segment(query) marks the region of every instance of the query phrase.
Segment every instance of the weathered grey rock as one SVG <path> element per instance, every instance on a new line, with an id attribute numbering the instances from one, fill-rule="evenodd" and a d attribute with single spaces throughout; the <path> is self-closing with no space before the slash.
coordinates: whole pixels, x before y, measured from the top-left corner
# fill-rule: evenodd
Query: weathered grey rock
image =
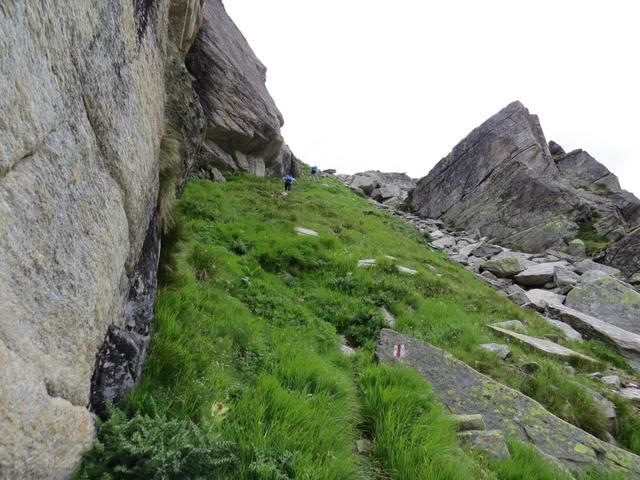
<path id="1" fill-rule="evenodd" d="M 434 248 L 440 249 L 440 250 L 452 247 L 456 244 L 454 237 L 446 235 L 445 235 L 440 238 L 430 243 L 430 245 Z"/>
<path id="2" fill-rule="evenodd" d="M 489 430 L 499 430 L 505 434 L 534 445 L 545 454 L 556 459 L 569 469 L 576 471 L 592 466 L 608 468 L 620 468 L 632 477 L 640 475 L 640 457 L 602 441 L 549 413 L 537 402 L 518 392 L 496 382 L 454 358 L 446 352 L 415 338 L 384 329 L 381 333 L 376 350 L 376 357 L 383 363 L 402 363 L 415 369 L 431 386 L 440 399 L 453 414 L 482 414 Z M 402 345 L 404 354 L 399 358 L 395 354 L 398 345 Z"/>
<path id="3" fill-rule="evenodd" d="M 543 317 L 546 322 L 561 330 L 565 338 L 565 339 L 575 341 L 582 341 L 583 339 L 582 335 L 570 325 L 564 322 L 546 317 Z"/>
<path id="4" fill-rule="evenodd" d="M 510 330 L 516 332 L 525 333 L 527 330 L 526 326 L 522 322 L 518 320 L 510 320 L 506 321 L 500 322 L 493 324 L 493 325 L 500 328 Z"/>
<path id="5" fill-rule="evenodd" d="M 392 205 L 404 201 L 407 197 L 409 191 L 415 188 L 415 181 L 403 173 L 372 171 L 366 171 L 352 175 L 345 179 L 345 183 L 350 187 L 359 189 L 366 195 L 379 202 Z"/>
<path id="6" fill-rule="evenodd" d="M 555 267 L 565 267 L 567 262 L 551 262 L 549 263 L 544 263 L 532 265 L 525 270 L 515 275 L 514 280 L 518 283 L 525 286 L 542 286 L 553 280 Z"/>
<path id="7" fill-rule="evenodd" d="M 552 315 L 569 324 L 578 331 L 589 338 L 594 338 L 614 347 L 621 354 L 625 357 L 633 368 L 640 371 L 640 335 L 624 330 L 611 324 L 563 305 L 557 304 L 549 304 L 547 308 Z"/>
<path id="8" fill-rule="evenodd" d="M 578 257 L 586 257 L 586 247 L 583 241 L 579 239 L 574 239 L 568 243 L 568 250 L 569 254 Z"/>
<path id="9" fill-rule="evenodd" d="M 356 441 L 356 448 L 359 454 L 366 454 L 370 451 L 372 447 L 372 443 L 370 440 L 364 439 L 360 439 Z"/>
<path id="10" fill-rule="evenodd" d="M 483 416 L 478 414 L 470 414 L 466 415 L 454 415 L 453 419 L 455 423 L 456 429 L 459 432 L 470 431 L 479 431 L 486 430 L 486 425 Z"/>
<path id="11" fill-rule="evenodd" d="M 509 257 L 499 258 L 494 258 L 485 262 L 481 265 L 481 269 L 486 270 L 501 278 L 505 278 L 512 277 L 525 270 L 526 266 L 520 258 L 513 256 Z"/>
<path id="12" fill-rule="evenodd" d="M 396 323 L 396 319 L 394 315 L 385 307 L 383 307 L 385 306 L 381 307 L 381 312 L 383 316 L 385 323 L 390 327 L 394 327 Z"/>
<path id="13" fill-rule="evenodd" d="M 620 391 L 620 395 L 624 398 L 637 402 L 640 402 L 640 389 L 636 388 L 624 388 Z"/>
<path id="14" fill-rule="evenodd" d="M 576 285 L 567 296 L 566 302 L 567 306 L 601 319 L 611 324 L 628 331 L 640 334 L 640 293 L 612 277 L 600 271 L 593 270 L 583 274 Z"/>
<path id="15" fill-rule="evenodd" d="M 317 237 L 319 236 L 318 232 L 315 231 L 311 229 L 303 227 L 295 227 L 294 231 L 299 235 L 301 235 Z"/>
<path id="16" fill-rule="evenodd" d="M 514 102 L 490 118 L 467 136 L 419 182 L 408 198 L 408 204 L 421 216 L 455 222 L 455 226 L 495 238 L 497 243 L 514 245 L 525 251 L 539 252 L 551 247 L 563 248 L 566 238 L 576 238 L 579 223 L 597 217 L 596 229 L 602 234 L 613 237 L 624 227 L 636 224 L 640 211 L 640 201 L 631 194 L 620 189 L 616 177 L 590 157 L 574 153 L 552 156 L 537 117 L 530 114 L 520 102 Z M 611 195 L 597 195 L 604 185 Z"/>
<path id="17" fill-rule="evenodd" d="M 519 286 L 514 284 L 509 286 L 504 290 L 510 300 L 519 305 L 524 305 L 530 302 L 530 301 L 526 294 L 526 291 Z"/>
<path id="18" fill-rule="evenodd" d="M 557 143 L 555 141 L 551 140 L 550 140 L 548 144 L 549 150 L 552 156 L 564 155 L 565 153 L 564 149 Z"/>
<path id="19" fill-rule="evenodd" d="M 418 273 L 417 270 L 412 269 L 408 267 L 400 265 L 397 265 L 397 270 L 401 273 L 411 275 L 415 275 Z"/>
<path id="20" fill-rule="evenodd" d="M 562 304 L 566 298 L 563 296 L 547 290 L 537 289 L 533 289 L 526 292 L 526 295 L 529 300 L 529 302 L 536 306 L 537 310 L 543 310 L 547 305 L 552 304 Z"/>
<path id="21" fill-rule="evenodd" d="M 555 267 L 553 275 L 555 285 L 559 287 L 574 287 L 580 277 L 574 272 L 566 268 L 562 267 Z"/>
<path id="22" fill-rule="evenodd" d="M 480 348 L 496 355 L 503 360 L 507 358 L 510 355 L 511 351 L 507 345 L 494 343 L 487 343 L 482 345 L 481 343 Z"/>
<path id="23" fill-rule="evenodd" d="M 636 230 L 609 246 L 606 250 L 603 260 L 607 265 L 620 269 L 625 277 L 632 283 L 640 283 L 640 228 L 637 228 Z"/>
<path id="24" fill-rule="evenodd" d="M 510 458 L 510 454 L 505 441 L 504 436 L 500 430 L 493 430 L 487 431 L 482 430 L 478 431 L 471 431 L 461 432 L 456 435 L 462 446 L 492 459 L 501 459 Z"/>
<path id="25" fill-rule="evenodd" d="M 606 419 L 612 420 L 616 418 L 616 411 L 614 403 L 606 398 L 598 392 L 593 391 L 589 390 L 590 395 L 591 395 L 600 407 L 605 415 Z"/>
<path id="26" fill-rule="evenodd" d="M 503 248 L 498 246 L 494 245 L 487 244 L 481 241 L 477 246 L 470 251 L 470 255 L 480 258 L 485 258 L 493 256 L 498 254 L 503 251 Z"/>
<path id="27" fill-rule="evenodd" d="M 94 433 L 93 416 L 87 411 L 97 354 L 111 324 L 124 329 L 128 311 L 151 315 L 144 306 L 155 292 L 145 280 L 147 272 L 138 269 L 150 228 L 156 228 L 154 217 L 158 203 L 162 140 L 166 125 L 183 138 L 178 150 L 180 167 L 171 190 L 177 190 L 199 143 L 198 109 L 185 113 L 175 102 L 197 103 L 189 76 L 168 41 L 167 22 L 169 1 L 159 0 L 153 4 L 120 0 L 112 2 L 92 2 L 45 0 L 34 2 L 3 0 L 0 10 L 0 224 L 0 350 L 2 357 L 0 386 L 0 475 L 4 478 L 36 479 L 68 477 L 83 452 L 90 444 Z M 133 328 L 148 329 L 152 316 L 133 321 Z M 140 297 L 129 295 L 136 286 L 142 289 Z"/>
<path id="28" fill-rule="evenodd" d="M 515 340 L 537 351 L 549 356 L 563 360 L 566 360 L 576 358 L 591 362 L 595 362 L 595 360 L 585 355 L 562 346 L 552 341 L 531 336 L 519 333 L 499 327 L 495 325 L 488 326 L 495 332 L 502 336 Z"/>
<path id="29" fill-rule="evenodd" d="M 621 272 L 616 268 L 601 264 L 593 261 L 589 259 L 586 259 L 581 261 L 574 264 L 574 269 L 576 273 L 581 274 L 592 271 L 596 271 L 604 273 L 611 276 L 619 276 Z"/>
<path id="30" fill-rule="evenodd" d="M 341 343 L 340 348 L 342 354 L 349 357 L 355 355 L 355 350 L 351 347 L 347 345 Z"/>
<path id="31" fill-rule="evenodd" d="M 206 139 L 198 160 L 197 170 L 212 166 L 223 172 L 239 170 L 262 176 L 266 174 L 278 176 L 296 172 L 298 161 L 283 141 L 280 130 L 284 120 L 265 86 L 266 68 L 257 58 L 241 33 L 227 14 L 221 0 L 207 0 L 203 6 L 203 21 L 186 59 L 188 69 L 195 78 L 194 84 L 207 119 Z"/>
<path id="32" fill-rule="evenodd" d="M 374 259 L 360 259 L 362 260 L 358 260 L 357 266 L 360 267 L 371 267 L 376 265 L 376 260 Z"/>
<path id="33" fill-rule="evenodd" d="M 608 385 L 611 385 L 617 388 L 621 388 L 621 381 L 619 376 L 617 375 L 609 375 L 607 376 L 603 376 L 600 380 L 604 383 Z"/>

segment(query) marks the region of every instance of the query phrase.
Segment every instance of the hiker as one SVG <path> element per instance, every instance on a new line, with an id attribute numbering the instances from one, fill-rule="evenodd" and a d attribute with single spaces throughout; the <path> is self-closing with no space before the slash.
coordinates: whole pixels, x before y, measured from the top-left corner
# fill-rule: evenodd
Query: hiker
<path id="1" fill-rule="evenodd" d="M 311 177 L 314 181 L 318 180 L 318 167 L 316 166 L 312 166 L 311 169 Z"/>
<path id="2" fill-rule="evenodd" d="M 284 177 L 283 178 L 284 182 L 284 186 L 285 192 L 290 192 L 291 190 L 292 183 L 296 180 L 295 179 L 292 175 L 288 174 Z"/>

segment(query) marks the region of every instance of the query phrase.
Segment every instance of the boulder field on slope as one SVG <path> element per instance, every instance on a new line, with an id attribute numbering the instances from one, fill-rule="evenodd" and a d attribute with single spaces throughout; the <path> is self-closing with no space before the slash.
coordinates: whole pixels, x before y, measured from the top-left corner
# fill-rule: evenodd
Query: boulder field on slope
<path id="1" fill-rule="evenodd" d="M 338 175 L 338 178 L 344 181 L 348 187 L 369 197 L 378 202 L 390 205 L 394 205 L 405 201 L 409 193 L 416 185 L 416 181 L 403 173 L 384 172 L 376 171 L 367 171 L 351 175 Z"/>
<path id="2" fill-rule="evenodd" d="M 296 160 L 279 135 L 282 119 L 264 85 L 265 71 L 218 0 L 144 1 L 117 0 L 107 2 L 44 0 L 37 2 L 3 0 L 0 14 L 0 290 L 0 478 L 66 479 L 94 437 L 94 415 L 86 408 L 89 404 L 99 414 L 107 401 L 117 402 L 139 378 L 152 326 L 162 222 L 162 202 L 179 192 L 197 162 L 195 174 L 220 178 L 218 169 L 277 175 L 296 169 Z"/>
<path id="3" fill-rule="evenodd" d="M 194 87 L 200 98 L 207 120 L 206 136 L 196 166 L 196 175 L 207 178 L 218 177 L 226 172 L 243 171 L 260 176 L 270 175 L 281 176 L 289 172 L 296 176 L 299 162 L 284 142 L 279 130 L 284 122 L 282 116 L 266 88 L 266 69 L 256 56 L 240 31 L 227 14 L 221 0 L 206 0 L 203 7 L 203 21 L 186 59 L 187 68 L 195 78 Z"/>
<path id="4" fill-rule="evenodd" d="M 415 369 L 422 378 L 431 384 L 434 391 L 450 411 L 456 415 L 482 415 L 488 429 L 501 431 L 506 436 L 512 436 L 529 443 L 570 470 L 579 471 L 590 466 L 609 468 L 621 468 L 633 478 L 640 476 L 640 457 L 599 439 L 549 413 L 539 403 L 517 391 L 505 386 L 478 372 L 446 352 L 418 339 L 383 328 L 376 349 L 376 357 L 383 363 L 402 363 Z M 402 352 L 399 359 L 396 352 Z"/>
<path id="5" fill-rule="evenodd" d="M 410 193 L 407 201 L 415 213 L 422 217 L 454 222 L 457 227 L 492 237 L 499 243 L 516 245 L 524 251 L 539 252 L 552 247 L 563 247 L 567 239 L 576 238 L 581 223 L 592 222 L 597 233 L 612 240 L 617 240 L 624 235 L 624 229 L 640 222 L 640 200 L 620 188 L 617 178 L 603 166 L 585 152 L 577 151 L 566 154 L 554 143 L 554 156 L 550 151 L 537 116 L 533 115 L 519 102 L 513 102 L 473 131 L 463 140 L 423 178 L 419 180 L 415 189 Z"/>

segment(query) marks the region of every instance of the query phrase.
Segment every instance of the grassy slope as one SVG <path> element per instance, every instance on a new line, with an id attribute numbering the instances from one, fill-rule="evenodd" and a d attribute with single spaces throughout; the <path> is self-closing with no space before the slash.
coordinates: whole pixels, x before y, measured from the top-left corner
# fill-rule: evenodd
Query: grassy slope
<path id="1" fill-rule="evenodd" d="M 398 317 L 397 329 L 439 345 L 478 369 L 533 396 L 564 418 L 601 435 L 607 427 L 602 412 L 580 385 L 599 386 L 580 375 L 568 374 L 562 366 L 512 344 L 512 359 L 502 363 L 478 348 L 480 343 L 498 340 L 483 325 L 507 319 L 521 319 L 539 335 L 555 333 L 532 313 L 520 309 L 474 278 L 470 273 L 445 261 L 439 253 L 430 252 L 418 231 L 381 212 L 333 180 L 301 181 L 290 196 L 283 197 L 277 180 L 239 176 L 224 184 L 194 180 L 177 206 L 178 227 L 165 239 L 161 291 L 157 304 L 157 324 L 142 382 L 101 432 L 100 441 L 85 461 L 78 478 L 99 478 L 105 472 L 113 472 L 103 478 L 136 478 L 142 474 L 159 478 L 341 479 L 372 478 L 420 479 L 507 478 L 548 478 L 535 473 L 553 469 L 525 448 L 511 445 L 514 461 L 493 463 L 460 454 L 450 422 L 428 387 L 411 371 L 373 365 L 372 352 L 382 321 L 380 306 L 384 305 Z M 609 361 L 623 366 L 622 359 L 598 343 L 570 346 Z M 201 440 L 181 453 L 165 438 L 174 437 L 173 429 Z M 336 331 L 363 349 L 353 360 L 340 355 Z M 168 463 L 182 473 L 193 462 L 198 465 L 187 478 L 158 475 Z M 354 443 L 363 436 L 374 440 L 369 455 L 358 455 Z M 397 257 L 397 262 L 418 270 L 417 276 L 401 275 L 386 255 Z M 533 360 L 543 367 L 534 375 L 525 375 L 517 367 Z M 319 238 L 294 235 L 294 226 L 313 228 L 321 234 Z M 355 268 L 358 258 L 377 258 L 378 266 L 368 269 Z M 620 433 L 631 446 L 637 439 L 632 431 Z M 152 454 L 145 445 L 151 441 L 157 446 Z M 575 364 L 578 374 L 586 368 Z"/>

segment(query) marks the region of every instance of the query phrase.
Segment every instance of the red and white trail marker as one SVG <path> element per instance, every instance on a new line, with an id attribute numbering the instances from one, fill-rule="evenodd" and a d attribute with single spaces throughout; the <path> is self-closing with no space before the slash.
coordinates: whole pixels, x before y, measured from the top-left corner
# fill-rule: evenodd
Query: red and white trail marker
<path id="1" fill-rule="evenodd" d="M 395 344 L 394 347 L 393 352 L 393 356 L 397 359 L 403 359 L 406 353 L 405 345 L 403 344 Z"/>

